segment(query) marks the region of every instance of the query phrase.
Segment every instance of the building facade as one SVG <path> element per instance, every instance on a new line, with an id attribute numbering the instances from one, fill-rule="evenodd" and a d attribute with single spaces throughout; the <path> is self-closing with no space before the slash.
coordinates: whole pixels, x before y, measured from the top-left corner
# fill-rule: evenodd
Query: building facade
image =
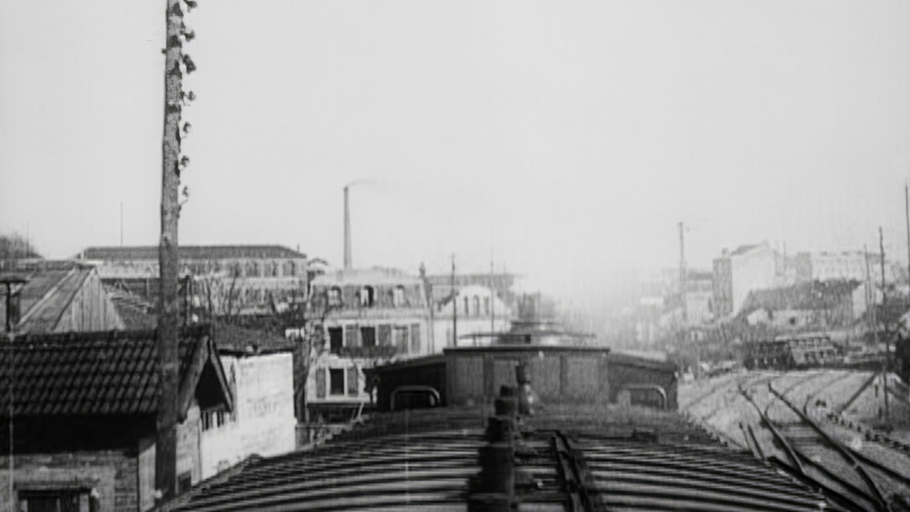
<path id="1" fill-rule="evenodd" d="M 795 258 L 796 274 L 799 281 L 822 281 L 853 280 L 861 282 L 867 282 L 880 283 L 882 275 L 881 260 L 881 255 L 860 251 L 822 252 L 806 252 L 798 253 Z M 894 272 L 893 266 L 886 262 L 885 269 L 885 277 L 887 282 L 893 282 L 897 279 L 900 272 Z"/>
<path id="2" fill-rule="evenodd" d="M 738 314 L 749 293 L 754 290 L 768 289 L 787 284 L 785 265 L 779 254 L 766 243 L 742 246 L 731 252 L 724 251 L 721 257 L 714 260 L 713 267 L 713 287 L 715 315 L 719 317 Z"/>
<path id="3" fill-rule="evenodd" d="M 147 331 L 124 333 L 103 332 L 26 335 L 0 346 L 0 380 L 14 391 L 0 395 L 0 420 L 14 429 L 0 428 L 0 476 L 5 484 L 0 489 L 0 509 L 8 511 L 7 504 L 15 502 L 17 511 L 70 510 L 99 512 L 144 511 L 154 507 L 156 417 L 158 406 L 158 368 L 155 333 Z M 205 329 L 189 329 L 182 332 L 179 349 L 182 384 L 178 397 L 178 412 L 176 473 L 179 490 L 187 490 L 202 479 L 201 435 L 203 418 L 216 412 L 230 413 L 234 402 L 212 340 Z M 42 371 L 52 366 L 54 371 Z"/>
<path id="4" fill-rule="evenodd" d="M 230 389 L 234 398 L 234 407 L 230 412 L 212 411 L 203 414 L 200 421 L 201 433 L 201 474 L 203 479 L 213 476 L 253 455 L 274 456 L 293 451 L 296 447 L 296 422 L 294 403 L 293 342 L 282 337 L 232 326 L 217 326 L 214 333 L 218 353 Z"/>
<path id="5" fill-rule="evenodd" d="M 445 347 L 489 345 L 494 338 L 491 334 L 508 332 L 511 327 L 512 309 L 489 288 L 478 285 L 469 285 L 457 289 L 455 296 L 450 295 L 434 304 L 433 324 L 435 352 L 441 352 Z M 458 339 L 454 340 L 453 333 L 457 328 Z"/>
<path id="6" fill-rule="evenodd" d="M 262 313 L 286 308 L 289 304 L 306 301 L 308 282 L 308 264 L 306 255 L 282 246 L 268 245 L 261 246 L 253 245 L 225 246 L 179 246 L 180 275 L 185 278 L 189 277 L 192 308 L 200 317 L 218 317 Z M 97 266 L 99 275 L 106 285 L 121 287 L 153 303 L 157 303 L 158 247 L 94 247 L 85 249 L 78 257 Z"/>
<path id="7" fill-rule="evenodd" d="M 314 304 L 324 304 L 324 320 L 318 322 L 325 335 L 325 340 L 310 368 L 306 387 L 308 408 L 311 420 L 331 422 L 341 421 L 362 408 L 370 406 L 372 397 L 366 390 L 363 370 L 376 364 L 429 354 L 435 350 L 426 290 L 422 279 L 389 269 L 351 270 L 330 272 L 315 278 L 311 285 Z"/>

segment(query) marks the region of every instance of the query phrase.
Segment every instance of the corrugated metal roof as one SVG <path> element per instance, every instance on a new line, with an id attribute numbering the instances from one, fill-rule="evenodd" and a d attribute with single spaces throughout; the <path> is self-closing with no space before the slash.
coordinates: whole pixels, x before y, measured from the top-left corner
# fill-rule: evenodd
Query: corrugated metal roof
<path id="1" fill-rule="evenodd" d="M 540 408 L 537 415 L 522 419 L 522 438 L 514 442 L 515 494 L 521 510 L 718 510 L 808 511 L 834 507 L 820 494 L 746 455 L 721 448 L 703 431 L 673 413 L 612 406 L 584 407 L 561 405 Z M 229 476 L 200 486 L 164 508 L 181 511 L 248 510 L 284 511 L 325 510 L 467 510 L 468 499 L 477 490 L 477 475 L 481 475 L 480 450 L 485 445 L 484 426 L 490 407 L 416 410 L 377 415 L 359 427 L 315 450 L 253 461 Z M 567 461 L 574 465 L 575 476 L 567 472 Z M 569 508 L 573 504 L 584 504 L 580 509 Z"/>

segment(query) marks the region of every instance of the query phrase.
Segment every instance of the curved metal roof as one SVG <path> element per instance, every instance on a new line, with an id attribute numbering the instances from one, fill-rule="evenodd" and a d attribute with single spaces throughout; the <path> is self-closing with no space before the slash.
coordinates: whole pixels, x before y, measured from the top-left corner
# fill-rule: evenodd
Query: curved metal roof
<path id="1" fill-rule="evenodd" d="M 622 511 L 627 510 L 808 511 L 839 509 L 820 493 L 744 453 L 727 450 L 675 415 L 636 410 L 604 409 L 607 415 L 578 411 L 581 417 L 576 426 L 572 409 L 561 406 L 520 422 L 521 439 L 514 444 L 515 490 L 519 510 L 551 511 L 564 510 Z M 170 510 L 184 511 L 247 510 L 283 511 L 400 510 L 465 511 L 482 469 L 480 451 L 487 444 L 483 430 L 483 407 L 419 410 L 377 415 L 358 428 L 314 450 L 272 458 L 251 460 L 234 472 L 201 485 L 166 507 Z M 646 427 L 647 436 L 635 429 Z M 662 427 L 674 431 L 665 436 Z"/>

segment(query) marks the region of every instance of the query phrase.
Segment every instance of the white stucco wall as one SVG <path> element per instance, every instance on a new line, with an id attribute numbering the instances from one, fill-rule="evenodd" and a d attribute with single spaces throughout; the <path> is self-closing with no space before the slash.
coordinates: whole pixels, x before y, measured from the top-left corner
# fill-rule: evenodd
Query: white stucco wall
<path id="1" fill-rule="evenodd" d="M 742 255 L 732 256 L 731 261 L 732 270 L 733 306 L 733 314 L 739 313 L 750 291 L 773 288 L 777 285 L 777 265 L 775 252 L 769 248 L 759 248 Z"/>
<path id="2" fill-rule="evenodd" d="M 234 393 L 235 409 L 226 424 L 202 432 L 202 460 L 203 478 L 207 478 L 254 454 L 265 456 L 277 455 L 294 450 L 296 441 L 293 396 L 293 362 L 291 353 L 274 354 L 243 357 L 224 356 L 221 361 Z"/>

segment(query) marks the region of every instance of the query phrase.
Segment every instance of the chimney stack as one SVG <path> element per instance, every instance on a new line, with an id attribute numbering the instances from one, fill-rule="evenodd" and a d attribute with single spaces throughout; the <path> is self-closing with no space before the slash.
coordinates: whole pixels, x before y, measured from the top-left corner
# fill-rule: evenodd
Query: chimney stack
<path id="1" fill-rule="evenodd" d="M 349 195 L 348 188 L 346 185 L 344 188 L 344 269 L 347 270 L 351 269 L 352 265 L 351 244 L 350 212 L 349 207 Z"/>

